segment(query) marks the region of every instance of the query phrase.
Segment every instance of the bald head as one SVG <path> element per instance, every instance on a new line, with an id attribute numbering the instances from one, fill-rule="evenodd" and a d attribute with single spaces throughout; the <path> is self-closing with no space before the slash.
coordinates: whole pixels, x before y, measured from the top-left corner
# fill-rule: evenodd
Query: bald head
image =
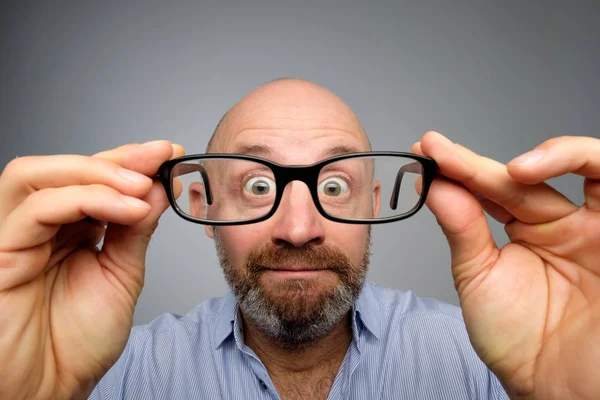
<path id="1" fill-rule="evenodd" d="M 330 134 L 334 136 L 349 136 L 356 142 L 358 151 L 370 151 L 371 147 L 368 137 L 354 112 L 337 96 L 328 90 L 312 82 L 296 78 L 280 78 L 259 87 L 245 96 L 226 112 L 219 122 L 207 145 L 207 153 L 228 153 L 235 152 L 235 144 L 240 135 L 247 141 L 255 140 L 258 144 L 263 144 L 264 138 L 260 135 L 277 136 L 293 141 L 321 139 Z"/>

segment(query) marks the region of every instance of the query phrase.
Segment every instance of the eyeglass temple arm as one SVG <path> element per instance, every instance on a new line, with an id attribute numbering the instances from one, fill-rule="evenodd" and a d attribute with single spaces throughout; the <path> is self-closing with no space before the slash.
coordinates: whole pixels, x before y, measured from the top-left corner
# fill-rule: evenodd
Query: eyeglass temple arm
<path id="1" fill-rule="evenodd" d="M 398 172 L 395 180 L 390 201 L 390 206 L 392 210 L 396 210 L 398 205 L 399 194 L 403 177 L 405 173 L 415 173 L 422 174 L 422 166 L 420 162 L 412 162 L 401 167 Z"/>
<path id="2" fill-rule="evenodd" d="M 190 164 L 182 163 L 178 163 L 175 169 L 173 169 L 172 176 L 173 178 L 189 173 L 198 171 L 201 175 L 204 183 L 206 195 L 206 200 L 208 205 L 212 205 L 213 202 L 208 175 L 204 167 L 200 165 L 191 163 Z"/>

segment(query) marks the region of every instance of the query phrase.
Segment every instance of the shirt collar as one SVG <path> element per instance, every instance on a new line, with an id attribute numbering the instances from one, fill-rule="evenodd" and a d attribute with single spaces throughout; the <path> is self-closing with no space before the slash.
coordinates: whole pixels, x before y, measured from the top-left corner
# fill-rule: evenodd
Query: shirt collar
<path id="1" fill-rule="evenodd" d="M 214 339 L 215 349 L 218 349 L 225 340 L 232 334 L 234 327 L 234 323 L 238 309 L 237 304 L 237 300 L 229 288 L 222 300 L 221 307 L 219 311 L 216 315 L 214 334 Z"/>
<path id="2" fill-rule="evenodd" d="M 376 298 L 371 282 L 366 281 L 356 302 L 353 308 L 352 324 L 353 328 L 353 336 L 356 341 L 359 334 L 358 329 L 358 321 L 372 334 L 379 340 L 381 331 L 380 305 Z M 233 333 L 234 325 L 238 311 L 237 300 L 229 288 L 222 300 L 221 307 L 216 316 L 214 335 L 214 339 L 215 349 L 218 349 L 225 340 Z"/>
<path id="3" fill-rule="evenodd" d="M 379 340 L 381 333 L 381 315 L 380 304 L 375 295 L 373 285 L 370 281 L 366 281 L 354 307 L 353 324 L 354 327 L 354 319 L 358 318 L 367 329 Z"/>

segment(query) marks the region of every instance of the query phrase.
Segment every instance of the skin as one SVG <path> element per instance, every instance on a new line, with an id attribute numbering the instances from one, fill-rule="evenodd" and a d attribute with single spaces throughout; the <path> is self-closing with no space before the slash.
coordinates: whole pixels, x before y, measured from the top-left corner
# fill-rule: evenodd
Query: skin
<path id="1" fill-rule="evenodd" d="M 0 365 L 11 367 L 0 369 L 0 399 L 62 399 L 85 398 L 123 351 L 132 324 L 134 307 L 143 285 L 146 248 L 160 216 L 168 206 L 164 190 L 150 179 L 162 162 L 185 153 L 182 148 L 167 141 L 158 141 L 144 146 L 130 144 L 89 157 L 73 155 L 19 157 L 7 165 L 0 177 L 0 319 Z M 104 246 L 100 252 L 94 247 L 104 235 Z M 88 221 L 87 216 L 106 223 Z"/>
<path id="2" fill-rule="evenodd" d="M 368 151 L 371 147 L 356 117 L 341 100 L 329 92 L 313 84 L 292 81 L 275 83 L 258 89 L 245 98 L 232 109 L 224 120 L 214 144 L 214 152 L 235 153 L 258 143 L 269 150 L 249 153 L 283 164 L 311 164 L 331 155 L 328 151 L 342 145 L 360 151 Z M 276 213 L 270 219 L 256 224 L 218 228 L 223 248 L 232 264 L 242 268 L 251 252 L 268 244 L 280 246 L 286 243 L 296 247 L 311 246 L 331 246 L 340 250 L 353 262 L 359 262 L 366 249 L 368 226 L 335 223 L 322 217 L 314 206 L 308 187 L 300 182 L 292 182 L 285 190 L 283 198 Z M 326 395 L 351 341 L 351 329 L 348 318 L 344 318 L 332 333 L 306 350 L 292 352 L 283 349 L 263 334 L 244 318 L 246 342 L 262 360 L 280 392 L 291 386 L 302 386 L 297 392 L 309 392 L 324 374 L 333 374 L 324 391 Z M 313 290 L 297 294 L 306 298 L 315 297 L 319 292 L 331 290 L 340 281 L 331 271 L 268 271 L 261 278 L 262 287 L 270 288 L 269 282 L 291 279 L 306 279 L 314 282 Z M 206 234 L 214 238 L 212 227 L 206 226 Z M 324 371 L 323 360 L 330 360 Z M 284 297 L 288 293 L 276 293 Z"/>
<path id="3" fill-rule="evenodd" d="M 433 184 L 427 202 L 450 246 L 452 272 L 471 342 L 481 358 L 499 378 L 512 398 L 593 399 L 600 391 L 596 370 L 600 349 L 600 139 L 588 137 L 557 137 L 538 145 L 543 157 L 524 163 L 514 160 L 506 165 L 476 154 L 435 132 L 428 132 L 413 147 L 413 152 L 435 158 L 442 174 Z M 146 248 L 160 216 L 169 207 L 162 188 L 150 180 L 161 162 L 184 153 L 182 148 L 164 140 L 143 147 L 132 144 L 87 157 L 72 155 L 21 157 L 6 165 L 0 179 L 0 365 L 11 367 L 0 369 L 0 398 L 84 398 L 123 351 L 131 327 L 134 308 L 143 284 Z M 319 150 L 341 140 L 367 146 L 348 108 L 327 92 L 303 82 L 297 92 L 312 91 L 313 96 L 286 97 L 282 85 L 269 84 L 241 100 L 223 122 L 225 135 L 216 142 L 223 149 L 232 149 L 242 141 L 257 137 L 280 150 L 272 155 L 291 163 L 308 163 L 321 155 Z M 273 222 L 248 227 L 245 242 L 230 251 L 240 265 L 249 248 L 266 240 L 294 243 L 334 243 L 355 258 L 360 254 L 350 244 L 365 233 L 362 227 L 328 225 L 313 209 L 306 187 L 293 183 L 281 208 L 295 213 L 279 213 Z M 295 369 L 309 370 L 323 359 L 331 359 L 335 370 L 337 355 L 347 349 L 347 327 L 342 323 L 330 336 L 293 362 L 249 328 L 248 340 L 269 364 L 273 376 L 285 376 Z M 542 182 L 571 172 L 584 176 L 585 204 L 576 205 Z M 510 243 L 500 249 L 495 245 L 484 212 L 504 223 Z M 241 238 L 235 229 L 222 229 L 227 244 Z M 91 247 L 104 237 L 102 250 Z M 119 167 L 138 174 L 121 175 Z M 106 223 L 92 223 L 87 216 Z"/>
<path id="4" fill-rule="evenodd" d="M 450 245 L 452 273 L 473 346 L 484 362 L 494 371 L 512 398 L 574 399 L 594 399 L 600 392 L 596 362 L 600 356 L 600 199 L 600 140 L 589 137 L 560 137 L 551 139 L 506 165 L 477 154 L 435 132 L 428 132 L 413 148 L 414 153 L 428 155 L 436 160 L 445 179 L 438 179 L 433 185 L 426 204 L 435 215 Z M 583 175 L 585 203 L 578 207 L 543 181 L 569 173 Z M 504 224 L 510 243 L 501 248 L 496 247 L 483 210 Z"/>

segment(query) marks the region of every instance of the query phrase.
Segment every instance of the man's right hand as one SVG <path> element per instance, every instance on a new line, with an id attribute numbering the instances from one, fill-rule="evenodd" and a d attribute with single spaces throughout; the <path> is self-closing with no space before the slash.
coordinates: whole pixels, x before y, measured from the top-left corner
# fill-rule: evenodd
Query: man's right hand
<path id="1" fill-rule="evenodd" d="M 169 205 L 161 184 L 150 180 L 162 162 L 183 155 L 184 149 L 165 140 L 142 145 L 127 145 L 89 157 L 74 155 L 36 156 L 17 158 L 8 164 L 0 177 L 0 399 L 30 399 L 85 398 L 122 353 L 132 328 L 134 308 L 143 286 L 146 249 L 159 218 Z M 104 238 L 101 251 L 96 245 Z"/>

